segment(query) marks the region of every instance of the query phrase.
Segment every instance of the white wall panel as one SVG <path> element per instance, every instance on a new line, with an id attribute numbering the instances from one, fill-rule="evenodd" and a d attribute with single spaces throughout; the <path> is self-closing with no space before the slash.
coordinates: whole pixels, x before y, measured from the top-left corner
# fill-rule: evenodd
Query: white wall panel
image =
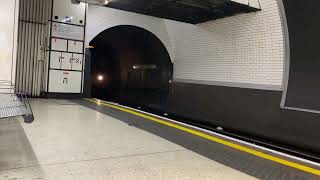
<path id="1" fill-rule="evenodd" d="M 52 38 L 51 41 L 51 48 L 52 50 L 61 51 L 67 51 L 67 49 L 68 41 L 64 39 Z"/>
<path id="2" fill-rule="evenodd" d="M 72 66 L 72 58 L 73 60 L 72 55 L 72 53 L 67 53 L 63 52 L 62 55 L 63 58 L 61 62 L 61 69 L 66 70 L 71 70 Z"/>
<path id="3" fill-rule="evenodd" d="M 14 81 L 15 79 L 16 56 L 17 39 L 18 17 L 18 10 L 19 0 L 1 0 L 0 13 L 0 80 L 7 80 Z"/>
<path id="4" fill-rule="evenodd" d="M 80 25 L 84 25 L 85 19 L 85 3 L 81 3 L 78 5 L 76 5 L 72 4 L 71 0 L 54 0 L 53 5 L 53 17 L 52 17 L 54 21 L 64 22 L 74 24 Z"/>
<path id="5" fill-rule="evenodd" d="M 100 6 L 93 5 L 89 5 L 88 9 L 87 18 L 86 41 L 86 46 L 88 46 L 89 42 L 96 36 L 100 33 L 109 28 L 120 25 L 132 25 L 140 27 L 145 29 L 151 32 L 157 36 L 163 43 L 166 47 L 170 56 L 172 61 L 174 61 L 174 55 L 171 44 L 166 27 L 165 20 L 160 18 L 152 17 L 135 13 L 128 12 L 109 8 Z"/>
<path id="6" fill-rule="evenodd" d="M 72 57 L 72 70 L 82 71 L 83 67 L 83 54 L 73 54 Z"/>
<path id="7" fill-rule="evenodd" d="M 80 93 L 81 91 L 81 78 L 82 74 L 81 72 L 71 71 L 70 71 L 50 70 L 49 87 L 49 92 L 54 93 Z"/>
<path id="8" fill-rule="evenodd" d="M 76 41 L 70 40 L 68 42 L 68 51 L 71 52 L 79 53 L 83 53 L 83 49 L 84 43 L 80 41 Z"/>
<path id="9" fill-rule="evenodd" d="M 55 69 L 61 69 L 61 61 L 65 58 L 62 56 L 62 52 L 58 52 L 52 51 L 50 53 L 50 68 Z"/>

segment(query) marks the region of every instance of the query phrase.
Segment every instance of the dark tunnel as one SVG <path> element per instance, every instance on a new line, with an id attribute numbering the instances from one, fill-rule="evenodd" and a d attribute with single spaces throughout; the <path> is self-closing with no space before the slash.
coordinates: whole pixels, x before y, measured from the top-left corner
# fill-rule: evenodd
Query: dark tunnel
<path id="1" fill-rule="evenodd" d="M 165 99 L 169 91 L 170 82 L 172 81 L 173 67 L 169 54 L 160 39 L 150 32 L 142 28 L 129 25 L 120 25 L 108 29 L 102 32 L 98 35 L 90 42 L 91 50 L 91 67 L 92 97 L 125 104 L 145 105 L 143 104 L 158 104 Z"/>

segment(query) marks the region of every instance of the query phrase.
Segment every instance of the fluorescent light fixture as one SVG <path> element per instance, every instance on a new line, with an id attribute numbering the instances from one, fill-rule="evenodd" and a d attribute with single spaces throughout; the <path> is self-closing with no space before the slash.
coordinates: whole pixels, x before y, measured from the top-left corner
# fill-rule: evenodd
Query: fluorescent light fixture
<path id="1" fill-rule="evenodd" d="M 157 65 L 153 64 L 135 64 L 137 65 L 133 65 L 133 69 L 138 69 L 145 70 L 150 69 L 148 70 L 153 69 L 157 69 Z"/>

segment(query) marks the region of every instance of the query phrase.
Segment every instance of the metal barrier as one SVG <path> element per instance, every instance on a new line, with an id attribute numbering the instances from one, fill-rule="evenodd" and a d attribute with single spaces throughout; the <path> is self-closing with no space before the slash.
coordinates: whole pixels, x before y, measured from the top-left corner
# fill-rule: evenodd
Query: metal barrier
<path id="1" fill-rule="evenodd" d="M 34 116 L 27 96 L 26 93 L 20 92 L 22 91 L 17 91 L 14 84 L 10 81 L 4 80 L 0 80 L 0 119 L 21 116 L 24 118 L 24 122 L 27 123 L 32 123 L 34 120 Z"/>

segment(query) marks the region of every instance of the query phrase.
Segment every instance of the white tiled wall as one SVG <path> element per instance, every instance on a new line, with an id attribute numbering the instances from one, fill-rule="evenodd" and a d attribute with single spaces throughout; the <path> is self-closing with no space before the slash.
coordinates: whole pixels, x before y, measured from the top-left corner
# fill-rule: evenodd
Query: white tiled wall
<path id="1" fill-rule="evenodd" d="M 152 32 L 160 38 L 167 48 L 171 57 L 174 62 L 174 78 L 177 79 L 189 80 L 193 82 L 225 82 L 228 84 L 251 84 L 250 87 L 255 84 L 260 87 L 267 86 L 273 86 L 277 89 L 281 89 L 283 76 L 284 52 L 284 40 L 281 23 L 280 15 L 277 4 L 277 0 L 260 0 L 262 11 L 255 13 L 244 14 L 196 25 L 189 24 L 157 18 L 96 6 L 89 6 L 87 27 L 86 44 L 99 33 L 110 27 L 123 24 L 135 25 L 146 29 Z M 220 85 L 224 83 L 217 83 Z"/>
<path id="2" fill-rule="evenodd" d="M 220 81 L 229 82 L 279 86 L 279 90 L 282 84 L 284 56 L 284 39 L 282 29 L 280 16 L 276 0 L 260 0 L 262 8 L 261 12 L 239 15 L 198 25 L 194 25 L 167 21 L 168 32 L 174 45 L 175 56 L 174 77 L 178 79 L 186 79 L 208 81 Z"/>

